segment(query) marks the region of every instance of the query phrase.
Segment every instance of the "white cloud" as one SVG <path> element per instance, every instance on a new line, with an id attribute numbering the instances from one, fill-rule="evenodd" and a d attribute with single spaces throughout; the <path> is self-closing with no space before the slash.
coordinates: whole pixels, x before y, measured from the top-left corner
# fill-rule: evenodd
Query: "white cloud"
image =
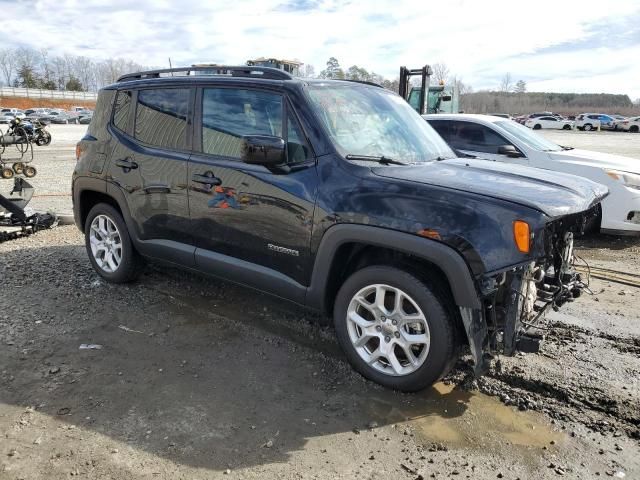
<path id="1" fill-rule="evenodd" d="M 3 9 L 4 22 L 0 38 L 5 46 L 20 42 L 39 48 L 45 46 L 54 54 L 65 52 L 102 58 L 125 57 L 146 65 L 167 66 L 169 56 L 175 65 L 205 62 L 243 63 L 249 58 L 264 55 L 298 59 L 314 65 L 318 72 L 330 56 L 336 56 L 344 67 L 356 64 L 389 77 L 396 77 L 400 64 L 416 68 L 426 63 L 445 62 L 451 70 L 476 88 L 497 87 L 501 76 L 508 70 L 514 79 L 523 78 L 529 82 L 530 89 L 552 89 L 560 91 L 603 91 L 640 96 L 640 85 L 633 81 L 640 77 L 638 62 L 640 5 L 631 1 L 583 1 L 579 3 L 541 0 L 534 3 L 503 1 L 482 2 L 461 0 L 437 3 L 417 0 L 350 2 L 333 0 L 319 1 L 317 8 L 303 8 L 315 2 L 309 0 L 195 1 L 116 1 L 38 0 L 34 2 L 17 2 Z M 628 28 L 628 18 L 635 18 L 629 44 L 615 42 L 590 51 L 594 25 Z"/>

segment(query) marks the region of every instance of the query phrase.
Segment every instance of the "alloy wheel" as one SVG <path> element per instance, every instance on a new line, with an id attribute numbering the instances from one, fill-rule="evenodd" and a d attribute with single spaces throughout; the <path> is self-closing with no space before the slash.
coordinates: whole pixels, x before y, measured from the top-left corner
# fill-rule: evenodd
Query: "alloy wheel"
<path id="1" fill-rule="evenodd" d="M 108 273 L 114 273 L 119 267 L 122 260 L 122 241 L 119 230 L 113 220 L 105 215 L 98 215 L 93 220 L 90 227 L 90 248 L 95 261 L 99 268 Z"/>
<path id="2" fill-rule="evenodd" d="M 347 326 L 349 337 L 356 352 L 371 367 L 387 375 L 394 376 L 403 376 L 413 373 L 423 365 L 429 352 L 431 338 L 426 318 L 419 306 L 408 294 L 400 289 L 385 284 L 375 284 L 364 287 L 352 297 L 347 310 Z"/>

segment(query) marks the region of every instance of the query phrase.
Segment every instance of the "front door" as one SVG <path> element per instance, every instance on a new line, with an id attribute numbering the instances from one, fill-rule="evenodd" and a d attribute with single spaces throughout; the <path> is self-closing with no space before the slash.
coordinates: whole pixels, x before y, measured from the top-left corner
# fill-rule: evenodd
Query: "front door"
<path id="1" fill-rule="evenodd" d="M 197 110 L 194 135 L 194 151 L 189 164 L 189 200 L 192 225 L 191 230 L 198 249 L 231 257 L 278 272 L 303 285 L 308 279 L 309 249 L 317 181 L 314 157 L 293 111 L 287 107 L 286 98 L 277 91 L 212 87 L 200 89 L 196 100 Z M 241 161 L 242 135 L 270 135 L 284 138 L 287 143 L 287 168 L 270 170 L 263 166 L 246 164 Z"/>

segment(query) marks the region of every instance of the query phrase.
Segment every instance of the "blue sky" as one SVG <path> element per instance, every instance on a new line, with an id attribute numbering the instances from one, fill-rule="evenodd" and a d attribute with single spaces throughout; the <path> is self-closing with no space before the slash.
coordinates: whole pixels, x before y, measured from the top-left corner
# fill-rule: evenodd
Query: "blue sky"
<path id="1" fill-rule="evenodd" d="M 175 65 L 210 62 L 237 64 L 258 56 L 296 58 L 321 70 L 329 56 L 335 56 L 344 67 L 356 64 L 391 78 L 396 76 L 400 65 L 418 67 L 428 63 L 446 63 L 450 70 L 476 89 L 497 88 L 504 73 L 510 72 L 513 80 L 524 79 L 531 91 L 628 93 L 633 99 L 640 98 L 640 2 L 631 0 L 566 2 L 540 0 L 533 2 L 452 0 L 448 2 L 424 0 L 365 1 L 305 0 L 170 1 L 156 0 L 125 1 L 37 0 L 28 2 L 0 1 L 3 14 L 0 42 L 4 47 L 24 44 L 39 48 L 46 46 L 51 54 L 70 53 L 97 58 L 124 57 L 146 65 L 167 66 L 169 56 Z"/>

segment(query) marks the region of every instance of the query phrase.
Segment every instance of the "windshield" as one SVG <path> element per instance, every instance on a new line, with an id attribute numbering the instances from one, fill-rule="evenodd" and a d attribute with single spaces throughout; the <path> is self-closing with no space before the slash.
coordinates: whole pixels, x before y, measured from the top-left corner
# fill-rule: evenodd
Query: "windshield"
<path id="1" fill-rule="evenodd" d="M 336 83 L 309 85 L 308 93 L 315 110 L 341 155 L 359 155 L 377 157 L 382 156 L 408 163 L 419 163 L 448 158 L 455 158 L 455 154 L 435 131 L 401 97 L 381 88 Z"/>
<path id="2" fill-rule="evenodd" d="M 535 133 L 527 127 L 513 121 L 507 120 L 503 121 L 498 121 L 493 124 L 504 130 L 535 150 L 548 151 L 559 151 L 563 149 L 562 147 L 546 139 L 541 135 Z"/>

